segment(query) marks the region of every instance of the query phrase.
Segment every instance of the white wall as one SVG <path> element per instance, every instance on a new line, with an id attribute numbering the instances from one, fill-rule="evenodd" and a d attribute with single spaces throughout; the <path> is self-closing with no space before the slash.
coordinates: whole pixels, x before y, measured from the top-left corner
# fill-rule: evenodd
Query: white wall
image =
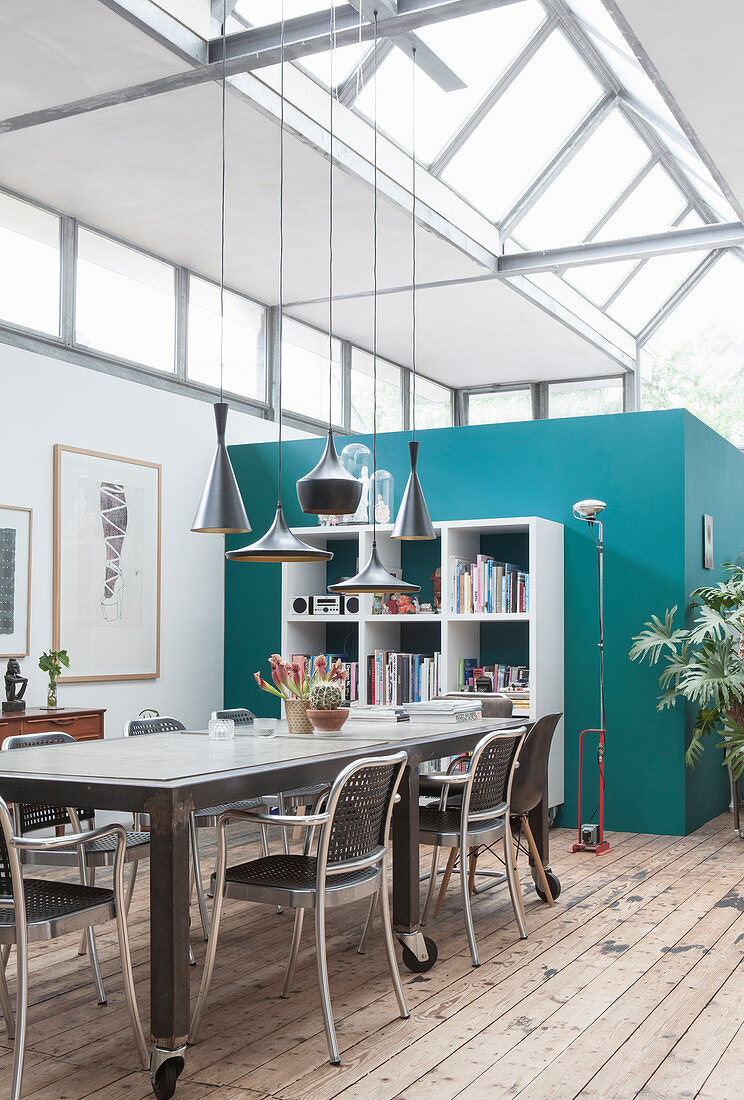
<path id="1" fill-rule="evenodd" d="M 53 445 L 59 443 L 162 463 L 161 620 L 161 672 L 157 680 L 63 684 L 59 686 L 59 706 L 105 706 L 105 736 L 120 736 L 123 722 L 146 707 L 178 717 L 190 728 L 204 727 L 211 711 L 222 704 L 223 634 L 223 536 L 194 534 L 189 530 L 214 448 L 214 421 L 210 404 L 0 344 L 0 504 L 33 508 L 33 532 L 30 657 L 21 660 L 22 673 L 30 679 L 26 697 L 29 707 L 45 704 L 46 676 L 37 667 L 38 656 L 52 645 Z M 228 442 L 254 442 L 276 437 L 273 424 L 231 410 L 228 426 Z M 305 434 L 287 429 L 288 438 Z M 250 500 L 245 502 L 250 517 Z"/>

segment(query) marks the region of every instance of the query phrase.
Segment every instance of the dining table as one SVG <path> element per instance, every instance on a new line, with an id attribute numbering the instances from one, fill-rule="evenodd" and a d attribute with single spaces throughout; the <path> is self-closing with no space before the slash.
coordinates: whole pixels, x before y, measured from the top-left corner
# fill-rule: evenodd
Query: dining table
<path id="1" fill-rule="evenodd" d="M 190 909 L 189 822 L 193 810 L 332 781 L 345 765 L 362 757 L 375 757 L 404 749 L 409 756 L 393 816 L 392 903 L 394 932 L 420 972 L 436 962 L 436 943 L 421 932 L 418 821 L 420 764 L 470 751 L 485 733 L 532 725 L 523 719 L 486 718 L 475 722 L 435 724 L 413 721 L 393 722 L 360 719 L 348 721 L 338 734 L 291 735 L 282 722 L 274 739 L 239 733 L 231 740 L 212 740 L 201 730 L 38 747 L 32 752 L 3 753 L 0 772 L 0 795 L 8 801 L 65 805 L 117 812 L 148 813 L 150 821 L 150 996 L 152 1047 L 150 1066 L 151 1088 L 158 1099 L 172 1097 L 187 1054 L 190 1001 L 189 939 Z M 549 870 L 548 809 L 546 795 L 529 818 L 543 865 Z"/>

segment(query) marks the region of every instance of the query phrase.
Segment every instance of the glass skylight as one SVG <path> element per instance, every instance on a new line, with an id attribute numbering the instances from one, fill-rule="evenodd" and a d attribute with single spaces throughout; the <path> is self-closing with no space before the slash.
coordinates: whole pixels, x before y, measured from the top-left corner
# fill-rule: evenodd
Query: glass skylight
<path id="1" fill-rule="evenodd" d="M 613 111 L 595 131 L 515 229 L 514 236 L 528 248 L 541 249 L 581 242 L 612 203 L 623 191 L 649 159 L 649 150 L 618 111 Z"/>
<path id="2" fill-rule="evenodd" d="M 524 0 L 510 7 L 480 12 L 457 19 L 445 20 L 421 29 L 418 35 L 466 85 L 464 89 L 446 92 L 417 65 L 416 86 L 416 158 L 425 163 L 433 161 L 452 134 L 473 110 L 484 94 L 499 78 L 545 17 L 541 6 L 534 0 Z M 384 59 L 378 70 L 377 107 L 379 127 L 409 153 L 412 149 L 412 94 L 413 61 L 407 48 L 405 53 L 396 48 Z M 374 115 L 374 76 L 356 99 L 355 107 L 371 122 Z"/>
<path id="3" fill-rule="evenodd" d="M 602 88 L 562 33 L 555 31 L 504 93 L 442 173 L 442 179 L 491 219 L 498 222 L 602 95 Z"/>
<path id="4" fill-rule="evenodd" d="M 301 16 L 328 10 L 332 7 L 339 7 L 344 5 L 347 0 L 283 0 L 283 4 L 278 0 L 240 0 L 235 6 L 235 13 L 254 26 L 263 26 L 279 23 L 282 17 L 282 6 L 285 20 L 297 18 Z"/>
<path id="5" fill-rule="evenodd" d="M 632 333 L 638 333 L 657 312 L 675 290 L 704 259 L 704 253 L 696 251 L 655 257 L 646 262 L 625 288 L 608 308 L 607 312 Z"/>

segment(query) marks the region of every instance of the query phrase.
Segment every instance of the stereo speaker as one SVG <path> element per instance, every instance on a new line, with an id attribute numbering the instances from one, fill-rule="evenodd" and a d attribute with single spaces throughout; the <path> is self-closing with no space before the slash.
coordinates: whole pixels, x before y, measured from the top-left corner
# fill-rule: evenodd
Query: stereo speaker
<path id="1" fill-rule="evenodd" d="M 297 615 L 312 615 L 312 596 L 297 596 L 293 599 L 292 606 L 293 613 Z"/>
<path id="2" fill-rule="evenodd" d="M 360 600 L 358 595 L 350 595 L 345 597 L 345 612 L 348 614 L 357 614 L 360 610 Z"/>

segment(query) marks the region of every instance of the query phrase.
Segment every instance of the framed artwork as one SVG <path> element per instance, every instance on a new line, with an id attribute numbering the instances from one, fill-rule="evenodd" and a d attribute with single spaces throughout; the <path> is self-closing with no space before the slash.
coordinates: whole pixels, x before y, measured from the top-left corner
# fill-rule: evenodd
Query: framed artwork
<path id="1" fill-rule="evenodd" d="M 713 535 L 713 520 L 712 516 L 703 514 L 703 567 L 708 570 L 712 570 L 714 566 Z"/>
<path id="2" fill-rule="evenodd" d="M 54 446 L 54 530 L 53 649 L 66 649 L 70 657 L 70 673 L 59 679 L 65 682 L 153 679 L 159 676 L 160 614 L 161 466 L 153 463 L 58 445 Z"/>
<path id="3" fill-rule="evenodd" d="M 0 505 L 0 658 L 28 656 L 30 651 L 30 591 L 32 524 L 32 510 L 28 508 Z"/>

